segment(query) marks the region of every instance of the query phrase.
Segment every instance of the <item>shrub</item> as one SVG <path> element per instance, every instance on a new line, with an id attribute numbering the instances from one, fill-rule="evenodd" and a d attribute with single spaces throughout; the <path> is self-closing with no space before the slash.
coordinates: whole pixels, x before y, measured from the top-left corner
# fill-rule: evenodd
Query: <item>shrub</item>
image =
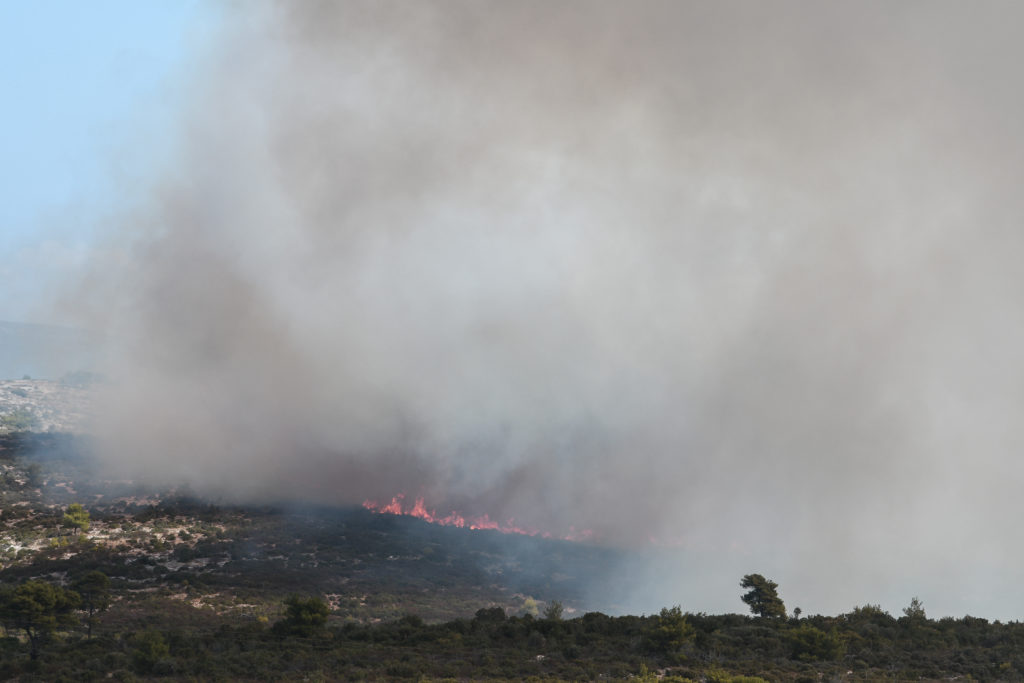
<path id="1" fill-rule="evenodd" d="M 161 660 L 168 658 L 170 654 L 169 648 L 160 632 L 153 630 L 148 630 L 137 633 L 132 640 L 134 647 L 131 653 L 132 666 L 136 673 L 143 674 L 154 672 Z"/>
<path id="2" fill-rule="evenodd" d="M 324 600 L 318 597 L 304 598 L 298 595 L 291 595 L 284 602 L 286 609 L 285 618 L 275 623 L 273 628 L 276 633 L 303 636 L 311 635 L 325 627 L 329 611 L 329 606 Z"/>

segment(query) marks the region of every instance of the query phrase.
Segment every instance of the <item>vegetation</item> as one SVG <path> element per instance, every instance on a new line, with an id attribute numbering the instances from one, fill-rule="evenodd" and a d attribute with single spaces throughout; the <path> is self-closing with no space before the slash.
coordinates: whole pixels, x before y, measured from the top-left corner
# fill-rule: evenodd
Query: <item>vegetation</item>
<path id="1" fill-rule="evenodd" d="M 63 516 L 63 524 L 65 528 L 73 529 L 76 534 L 84 531 L 88 531 L 90 524 L 90 516 L 87 510 L 79 503 L 72 503 Z"/>
<path id="2" fill-rule="evenodd" d="M 0 678 L 24 681 L 99 680 L 606 680 L 743 682 L 846 680 L 1024 680 L 1024 624 L 991 622 L 974 617 L 930 619 L 916 597 L 898 618 L 871 603 L 837 616 L 795 614 L 787 618 L 776 583 L 754 573 L 743 577 L 738 595 L 752 614 L 707 615 L 673 605 L 650 615 L 612 616 L 589 605 L 575 577 L 617 559 L 607 548 L 435 526 L 415 519 L 376 515 L 365 510 L 218 506 L 181 491 L 151 491 L 129 483 L 97 480 L 90 473 L 87 444 L 58 434 L 9 433 L 0 436 L 0 608 Z"/>
<path id="3" fill-rule="evenodd" d="M 903 609 L 903 612 L 906 617 L 917 622 L 923 622 L 926 618 L 926 612 L 919 598 L 915 596 L 907 607 Z"/>
<path id="4" fill-rule="evenodd" d="M 330 610 L 328 604 L 322 599 L 318 597 L 303 598 L 297 594 L 289 597 L 284 601 L 285 609 L 285 617 L 274 625 L 275 631 L 281 634 L 301 636 L 312 636 L 325 628 Z"/>
<path id="5" fill-rule="evenodd" d="M 1 416 L 0 417 L 0 431 L 13 432 L 27 432 L 35 428 L 38 424 L 38 419 L 32 412 L 26 409 L 18 409 Z"/>
<path id="6" fill-rule="evenodd" d="M 5 594 L 3 613 L 11 633 L 28 625 L 31 639 L 21 644 L 15 636 L 2 641 L 0 676 L 28 681 L 157 678 L 172 680 L 435 680 L 630 680 L 758 682 L 768 681 L 969 679 L 1018 681 L 1024 679 L 1024 623 L 999 624 L 972 618 L 915 621 L 909 617 L 896 618 L 870 605 L 836 617 L 814 616 L 801 620 L 732 615 L 686 614 L 678 607 L 663 609 L 658 615 L 613 617 L 596 611 L 563 620 L 507 615 L 501 607 L 480 608 L 473 617 L 432 624 L 413 614 L 378 623 L 359 623 L 338 618 L 325 598 L 292 596 L 284 601 L 282 617 L 272 628 L 263 619 L 239 616 L 224 621 L 167 619 L 134 630 L 122 619 L 103 619 L 93 640 L 82 636 L 80 626 L 63 617 L 80 604 L 59 588 L 31 579 L 12 592 L 29 596 L 20 621 L 12 621 L 11 591 Z M 153 603 L 140 616 L 153 619 L 162 613 Z"/>
<path id="7" fill-rule="evenodd" d="M 110 580 L 105 574 L 99 571 L 93 570 L 73 582 L 73 588 L 80 597 L 81 604 L 87 615 L 85 621 L 87 633 L 87 637 L 91 639 L 93 627 L 96 622 L 96 615 L 108 609 L 111 603 Z"/>
<path id="8" fill-rule="evenodd" d="M 782 618 L 786 616 L 786 612 L 784 604 L 777 594 L 777 583 L 769 580 L 759 574 L 749 574 L 744 576 L 740 584 L 741 588 L 750 589 L 742 598 L 743 602 L 747 604 L 753 614 L 763 617 Z"/>
<path id="9" fill-rule="evenodd" d="M 544 618 L 551 621 L 558 621 L 562 619 L 564 608 L 561 602 L 557 600 L 552 600 L 544 611 Z"/>
<path id="10" fill-rule="evenodd" d="M 681 653 L 695 638 L 695 629 L 689 624 L 679 605 L 671 608 L 663 608 L 659 615 L 645 632 L 645 639 L 650 649 L 663 655 L 668 656 Z"/>
<path id="11" fill-rule="evenodd" d="M 23 631 L 29 643 L 29 653 L 32 660 L 38 659 L 41 646 L 51 638 L 58 628 L 68 626 L 73 623 L 72 611 L 77 607 L 80 601 L 78 594 L 40 580 L 29 580 L 14 588 L 0 593 L 0 620 L 8 630 Z"/>

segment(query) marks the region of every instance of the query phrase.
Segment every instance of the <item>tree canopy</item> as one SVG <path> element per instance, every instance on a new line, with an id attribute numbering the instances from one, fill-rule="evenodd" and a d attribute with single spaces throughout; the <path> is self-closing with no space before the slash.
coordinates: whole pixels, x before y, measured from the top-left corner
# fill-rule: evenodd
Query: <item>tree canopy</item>
<path id="1" fill-rule="evenodd" d="M 741 588 L 750 589 L 741 598 L 749 607 L 752 613 L 762 617 L 783 618 L 787 615 L 784 603 L 779 597 L 777 593 L 778 584 L 759 574 L 749 574 L 744 576 L 740 584 Z"/>
<path id="2" fill-rule="evenodd" d="M 663 608 L 650 627 L 648 627 L 644 634 L 652 650 L 666 654 L 676 653 L 695 638 L 696 630 L 690 625 L 682 611 L 679 605 L 669 608 Z"/>
<path id="3" fill-rule="evenodd" d="M 74 624 L 73 611 L 80 605 L 80 596 L 75 592 L 38 580 L 30 580 L 13 589 L 0 594 L 0 617 L 8 630 L 23 630 L 29 642 L 31 659 L 36 659 L 42 644 L 60 627 L 66 627 Z"/>
<path id="4" fill-rule="evenodd" d="M 76 534 L 88 530 L 90 526 L 90 513 L 79 503 L 74 503 L 69 506 L 63 517 L 63 525 L 67 528 L 74 529 Z"/>
<path id="5" fill-rule="evenodd" d="M 907 607 L 903 609 L 903 614 L 912 621 L 922 621 L 926 619 L 926 613 L 922 602 L 915 595 Z"/>
<path id="6" fill-rule="evenodd" d="M 91 638 L 96 613 L 106 610 L 111 602 L 110 581 L 106 574 L 95 570 L 89 572 L 75 581 L 72 586 L 80 596 L 82 609 L 87 612 L 87 629 L 88 637 Z"/>
<path id="7" fill-rule="evenodd" d="M 322 599 L 318 597 L 312 597 L 304 598 L 298 595 L 292 595 L 285 599 L 285 615 L 284 619 L 276 623 L 274 627 L 278 632 L 302 636 L 308 636 L 325 627 L 330 610 L 328 604 Z"/>
<path id="8" fill-rule="evenodd" d="M 548 604 L 543 613 L 545 619 L 552 621 L 559 621 L 562 619 L 563 611 L 563 606 L 561 602 L 557 600 L 553 600 Z"/>

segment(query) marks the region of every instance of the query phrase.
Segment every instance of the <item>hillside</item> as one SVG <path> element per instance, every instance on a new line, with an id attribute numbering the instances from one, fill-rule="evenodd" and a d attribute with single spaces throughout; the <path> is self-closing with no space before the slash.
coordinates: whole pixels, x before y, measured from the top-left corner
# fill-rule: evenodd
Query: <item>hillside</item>
<path id="1" fill-rule="evenodd" d="M 282 503 L 246 507 L 201 500 L 185 491 L 155 491 L 127 482 L 96 477 L 88 439 L 57 433 L 19 433 L 0 435 L 0 615 L 7 636 L 0 639 L 0 678 L 33 681 L 157 678 L 165 680 L 643 680 L 727 682 L 850 680 L 1023 680 L 1024 625 L 973 618 L 930 620 L 919 604 L 898 619 L 869 604 L 842 615 L 767 618 L 737 615 L 688 614 L 674 607 L 649 616 L 612 616 L 602 612 L 601 596 L 611 596 L 623 553 L 584 544 L 434 525 L 411 517 L 379 514 L 357 507 L 313 507 Z"/>
<path id="2" fill-rule="evenodd" d="M 676 606 L 648 616 L 626 615 L 616 598 L 648 556 L 589 544 L 434 524 L 407 515 L 383 514 L 355 506 L 314 506 L 284 499 L 244 505 L 204 499 L 183 488 L 157 490 L 98 471 L 90 438 L 69 432 L 88 419 L 90 388 L 67 381 L 12 380 L 0 383 L 0 620 L 7 636 L 0 639 L 0 678 L 33 681 L 156 678 L 174 680 L 430 680 L 645 680 L 725 682 L 851 680 L 1024 680 L 1024 625 L 973 618 L 931 620 L 916 602 L 899 619 L 868 603 L 840 616 L 763 616 L 689 614 Z"/>
<path id="3" fill-rule="evenodd" d="M 376 514 L 360 507 L 310 507 L 294 503 L 241 507 L 200 500 L 182 490 L 157 491 L 123 481 L 98 478 L 93 468 L 88 439 L 58 432 L 40 433 L 19 432 L 0 435 L 0 585 L 9 589 L 39 579 L 65 586 L 94 570 L 110 579 L 113 602 L 95 624 L 95 635 L 123 634 L 146 628 L 167 632 L 211 632 L 228 627 L 255 627 L 278 620 L 283 600 L 293 593 L 321 596 L 330 605 L 329 625 L 374 624 L 413 614 L 431 624 L 471 617 L 482 608 L 496 608 L 503 614 L 536 615 L 554 600 L 563 602 L 569 615 L 583 609 L 585 589 L 618 557 L 612 550 L 560 541 L 433 525 L 414 518 Z M 89 520 L 86 530 L 67 528 L 63 515 L 74 503 L 83 503 Z M 8 637 L 0 649 L 16 661 L 23 647 L 8 621 Z"/>
<path id="4" fill-rule="evenodd" d="M 65 375 L 63 381 L 37 380 L 0 380 L 0 428 L 26 428 L 38 432 L 58 432 L 71 433 L 80 432 L 87 429 L 93 398 L 93 390 L 88 382 L 76 381 L 84 375 Z"/>
<path id="5" fill-rule="evenodd" d="M 470 615 L 482 605 L 499 605 L 513 613 L 554 598 L 572 605 L 582 601 L 582 584 L 615 558 L 611 550 L 560 541 L 436 526 L 412 518 L 376 514 L 358 507 L 307 507 L 292 502 L 258 507 L 222 506 L 190 496 L 186 491 L 151 491 L 127 481 L 96 480 L 91 476 L 87 442 L 61 434 L 7 436 L 0 443 L 3 473 L 3 531 L 0 537 L 1 577 L 10 580 L 44 574 L 66 574 L 86 565 L 102 566 L 111 579 L 122 579 L 139 592 L 189 585 L 188 602 L 194 606 L 211 606 L 219 616 L 242 613 L 249 617 L 275 614 L 281 597 L 297 591 L 335 596 L 335 617 L 369 622 L 413 612 L 431 621 Z M 60 525 L 62 510 L 74 502 L 84 502 L 91 516 L 89 529 L 72 537 Z M 244 596 L 244 609 L 222 599 L 225 589 Z M 187 595 L 176 591 L 176 599 L 183 601 Z"/>

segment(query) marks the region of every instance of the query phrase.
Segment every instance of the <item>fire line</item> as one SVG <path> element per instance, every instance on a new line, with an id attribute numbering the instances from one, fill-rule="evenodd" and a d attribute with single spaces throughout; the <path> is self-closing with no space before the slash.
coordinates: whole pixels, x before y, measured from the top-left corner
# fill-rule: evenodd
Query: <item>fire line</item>
<path id="1" fill-rule="evenodd" d="M 566 535 L 556 535 L 549 532 L 518 526 L 512 518 L 503 524 L 491 519 L 487 514 L 474 517 L 468 517 L 453 510 L 448 515 L 438 515 L 436 511 L 427 509 L 423 497 L 417 497 L 411 506 L 404 504 L 405 494 L 397 494 L 387 503 L 383 503 L 367 500 L 362 503 L 362 507 L 375 513 L 415 517 L 432 524 L 477 530 L 493 530 L 507 534 L 515 534 L 570 541 L 585 541 L 594 539 L 594 533 L 589 530 L 576 531 L 572 526 Z"/>

